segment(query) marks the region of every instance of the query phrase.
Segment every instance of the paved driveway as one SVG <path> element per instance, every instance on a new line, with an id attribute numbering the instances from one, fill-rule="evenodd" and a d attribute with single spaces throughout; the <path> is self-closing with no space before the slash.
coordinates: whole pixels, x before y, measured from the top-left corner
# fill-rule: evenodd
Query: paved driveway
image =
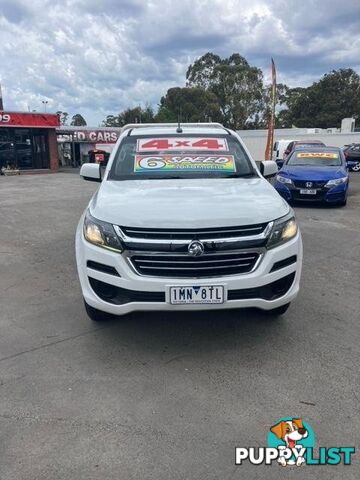
<path id="1" fill-rule="evenodd" d="M 313 426 L 319 446 L 358 445 L 360 426 L 359 404 L 360 284 L 360 174 L 353 174 L 351 195 L 346 208 L 296 207 L 304 239 L 305 257 L 301 294 L 283 319 L 272 321 L 258 312 L 234 311 L 217 313 L 135 314 L 101 325 L 94 324 L 85 316 L 74 264 L 74 233 L 77 221 L 97 185 L 81 181 L 78 175 L 61 174 L 0 178 L 0 316 L 0 480 L 111 479 L 207 479 L 359 479 L 359 462 L 355 459 L 352 467 L 304 467 L 300 469 L 246 465 L 235 467 L 234 446 L 266 445 L 268 428 L 283 416 L 301 416 Z"/>

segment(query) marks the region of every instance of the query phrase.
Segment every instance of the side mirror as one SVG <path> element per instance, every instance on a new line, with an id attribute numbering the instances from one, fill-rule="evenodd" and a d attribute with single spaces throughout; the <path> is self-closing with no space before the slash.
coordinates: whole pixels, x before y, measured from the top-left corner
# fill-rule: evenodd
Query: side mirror
<path id="1" fill-rule="evenodd" d="M 101 173 L 100 166 L 99 164 L 89 163 L 84 163 L 81 167 L 80 172 L 80 177 L 81 175 L 84 179 L 84 180 L 97 182 L 101 182 Z"/>
<path id="2" fill-rule="evenodd" d="M 283 167 L 284 163 L 284 160 L 277 160 L 276 162 L 279 170 Z"/>
<path id="3" fill-rule="evenodd" d="M 259 166 L 261 174 L 265 177 L 269 177 L 274 176 L 278 173 L 278 167 L 276 161 L 267 160 L 265 161 L 260 162 L 260 166 Z"/>

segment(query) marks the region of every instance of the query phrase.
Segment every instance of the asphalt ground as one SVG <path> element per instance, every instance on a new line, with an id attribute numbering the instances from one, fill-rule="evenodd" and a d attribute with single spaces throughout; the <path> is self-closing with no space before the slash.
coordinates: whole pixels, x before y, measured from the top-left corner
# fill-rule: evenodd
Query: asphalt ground
<path id="1" fill-rule="evenodd" d="M 97 185 L 66 173 L 0 178 L 0 480 L 105 479 L 315 479 L 359 479 L 359 459 L 355 454 L 352 466 L 313 466 L 295 467 L 234 465 L 234 446 L 266 446 L 269 427 L 281 418 L 289 415 L 307 420 L 315 431 L 317 446 L 359 446 L 360 272 L 360 174 L 352 174 L 348 206 L 344 208 L 295 207 L 304 240 L 304 267 L 300 294 L 283 318 L 272 320 L 256 311 L 203 312 L 199 313 L 136 313 L 99 325 L 92 323 L 84 312 L 74 259 L 74 234 L 77 221 Z"/>

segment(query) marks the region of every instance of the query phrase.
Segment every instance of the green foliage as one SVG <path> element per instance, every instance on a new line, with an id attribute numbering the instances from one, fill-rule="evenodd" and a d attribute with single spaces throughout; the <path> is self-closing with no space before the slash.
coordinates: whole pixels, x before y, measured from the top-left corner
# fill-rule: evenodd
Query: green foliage
<path id="1" fill-rule="evenodd" d="M 78 113 L 78 114 L 73 115 L 70 125 L 73 126 L 85 126 L 87 125 L 86 121 L 82 115 Z"/>
<path id="2" fill-rule="evenodd" d="M 282 101 L 286 105 L 286 109 L 282 110 L 278 116 L 278 121 L 281 127 L 292 127 L 290 126 L 315 128 L 340 127 L 342 119 L 348 117 L 360 118 L 360 77 L 353 69 L 338 69 L 326 74 L 317 82 L 306 88 L 298 88 L 288 89 Z"/>
<path id="3" fill-rule="evenodd" d="M 117 127 L 121 127 L 127 124 L 132 123 L 150 123 L 154 122 L 154 114 L 153 110 L 151 106 L 146 106 L 144 109 L 139 106 L 134 108 L 129 108 L 125 110 L 117 115 L 108 115 L 103 122 L 103 126 Z"/>
<path id="4" fill-rule="evenodd" d="M 116 115 L 108 115 L 103 122 L 103 126 L 115 126 L 120 127 L 128 123 L 177 122 L 180 114 L 182 122 L 197 122 L 218 121 L 233 129 L 257 128 L 267 128 L 271 103 L 271 85 L 264 85 L 262 71 L 250 65 L 245 58 L 237 53 L 223 59 L 209 51 L 189 66 L 186 74 L 187 86 L 170 88 L 160 101 L 156 115 L 150 106 L 129 108 Z M 324 75 L 320 80 L 305 88 L 290 88 L 283 84 L 277 84 L 276 103 L 277 101 L 276 128 L 305 127 L 315 128 L 339 127 L 343 118 L 348 117 L 360 118 L 360 77 L 353 69 L 338 69 Z M 68 113 L 59 111 L 62 124 L 66 124 Z"/>
<path id="5" fill-rule="evenodd" d="M 215 95 L 219 103 L 222 116 L 223 123 L 233 129 L 241 129 L 246 128 L 248 122 L 251 122 L 256 116 L 260 117 L 264 112 L 265 108 L 263 77 L 261 70 L 255 67 L 250 66 L 244 57 L 238 54 L 233 54 L 229 58 L 221 59 L 219 56 L 209 52 L 197 60 L 188 68 L 186 76 L 188 86 L 198 86 Z"/>
<path id="6" fill-rule="evenodd" d="M 115 116 L 116 115 L 107 115 L 106 119 L 102 121 L 102 126 L 115 127 L 120 127 L 119 122 L 119 115 Z"/>
<path id="7" fill-rule="evenodd" d="M 161 98 L 158 112 L 156 118 L 156 122 L 177 122 L 180 114 L 181 121 L 186 122 L 198 122 L 221 121 L 222 117 L 218 100 L 214 94 L 199 87 L 183 87 L 185 88 L 175 87 L 168 90 L 165 96 Z"/>
<path id="8" fill-rule="evenodd" d="M 60 120 L 60 125 L 62 126 L 67 125 L 67 122 L 69 114 L 66 112 L 58 111 L 55 113 L 59 116 Z"/>

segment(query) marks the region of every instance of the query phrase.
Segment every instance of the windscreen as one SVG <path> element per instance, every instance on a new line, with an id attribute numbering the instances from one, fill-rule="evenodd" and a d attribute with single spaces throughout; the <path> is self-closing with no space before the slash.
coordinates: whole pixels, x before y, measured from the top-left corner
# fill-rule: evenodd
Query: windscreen
<path id="1" fill-rule="evenodd" d="M 288 160 L 287 164 L 294 166 L 326 166 L 324 167 L 333 166 L 341 166 L 342 162 L 339 152 L 307 152 L 295 151 Z"/>
<path id="2" fill-rule="evenodd" d="M 114 159 L 109 175 L 109 179 L 114 180 L 191 178 L 206 178 L 217 177 L 228 178 L 254 176 L 256 172 L 242 146 L 234 137 L 221 135 L 189 135 L 140 136 L 129 136 L 122 141 Z"/>

